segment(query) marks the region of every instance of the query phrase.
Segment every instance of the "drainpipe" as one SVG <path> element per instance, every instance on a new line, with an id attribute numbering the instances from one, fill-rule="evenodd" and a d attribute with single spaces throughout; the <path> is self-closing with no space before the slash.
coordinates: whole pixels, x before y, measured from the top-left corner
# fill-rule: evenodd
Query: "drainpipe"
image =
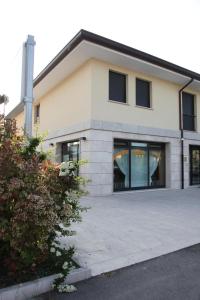
<path id="1" fill-rule="evenodd" d="M 179 123 L 181 135 L 181 189 L 184 189 L 184 136 L 183 119 L 183 112 L 182 97 L 182 93 L 185 88 L 193 82 L 193 78 L 191 78 L 188 83 L 185 84 L 179 91 Z"/>

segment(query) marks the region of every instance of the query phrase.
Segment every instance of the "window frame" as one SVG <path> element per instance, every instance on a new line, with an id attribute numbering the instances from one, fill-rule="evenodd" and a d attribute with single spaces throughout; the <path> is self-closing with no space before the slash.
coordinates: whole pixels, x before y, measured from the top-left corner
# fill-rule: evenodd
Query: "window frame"
<path id="1" fill-rule="evenodd" d="M 108 74 L 108 101 L 112 103 L 116 103 L 126 105 L 128 104 L 128 74 L 126 73 L 122 73 L 124 72 L 117 71 L 113 69 L 109 69 Z M 123 101 L 119 101 L 117 100 L 111 99 L 110 94 L 110 72 L 115 73 L 121 75 L 125 77 L 125 101 L 121 102 Z"/>
<path id="2" fill-rule="evenodd" d="M 135 106 L 139 108 L 147 109 L 151 110 L 153 109 L 152 104 L 152 81 L 139 77 L 136 77 L 135 80 Z M 149 85 L 149 106 L 145 106 L 137 104 L 137 80 L 144 81 L 142 82 L 147 82 Z"/>

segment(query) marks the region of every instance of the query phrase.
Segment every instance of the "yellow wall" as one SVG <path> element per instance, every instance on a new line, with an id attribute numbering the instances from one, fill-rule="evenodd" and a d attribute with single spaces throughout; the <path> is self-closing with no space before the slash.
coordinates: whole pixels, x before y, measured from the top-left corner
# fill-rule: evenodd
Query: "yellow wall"
<path id="1" fill-rule="evenodd" d="M 48 132 L 49 133 L 55 130 L 60 129 L 66 128 L 71 125 L 79 123 L 91 119 L 91 66 L 90 62 L 87 62 L 53 89 L 40 99 L 35 99 L 34 105 L 40 103 L 40 113 L 39 132 Z"/>
<path id="2" fill-rule="evenodd" d="M 144 126 L 177 130 L 179 129 L 179 113 L 178 94 L 178 90 L 180 87 L 172 83 L 148 76 L 134 72 L 96 60 L 93 60 L 92 65 L 92 119 L 115 122 L 119 122 Z M 109 101 L 109 70 L 121 72 L 128 75 L 127 84 L 127 104 L 118 103 Z M 136 94 L 135 83 L 137 78 L 145 79 L 151 82 L 151 92 L 152 108 L 136 107 Z M 198 110 L 200 116 L 200 96 L 197 95 Z M 200 118 L 198 121 L 198 127 L 200 130 Z"/>
<path id="3" fill-rule="evenodd" d="M 22 112 L 15 117 L 17 129 L 18 129 L 18 133 L 21 134 L 23 133 L 24 123 L 24 112 Z"/>
<path id="4" fill-rule="evenodd" d="M 58 129 L 62 129 L 90 119 L 125 123 L 143 126 L 177 130 L 179 129 L 179 117 L 178 94 L 179 86 L 169 82 L 161 80 L 157 78 L 148 76 L 92 59 L 86 63 L 40 99 L 35 99 L 34 106 L 40 102 L 40 121 L 38 125 L 39 132 L 43 133 L 47 132 L 50 133 Z M 109 101 L 109 69 L 123 73 L 128 75 L 127 92 L 128 104 L 123 104 Z M 136 97 L 135 82 L 136 77 L 151 81 L 152 85 L 152 109 L 136 107 Z M 192 90 L 185 90 L 196 95 L 196 109 L 198 117 L 197 122 L 197 129 L 200 133 L 200 95 Z M 22 128 L 24 124 L 23 112 L 16 117 L 18 128 Z M 34 107 L 33 108 L 33 122 L 34 120 Z"/>

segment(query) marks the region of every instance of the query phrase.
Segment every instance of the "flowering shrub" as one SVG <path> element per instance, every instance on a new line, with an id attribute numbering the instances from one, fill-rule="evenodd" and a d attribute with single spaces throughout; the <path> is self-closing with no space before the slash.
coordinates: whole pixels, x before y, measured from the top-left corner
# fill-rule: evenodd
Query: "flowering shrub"
<path id="1" fill-rule="evenodd" d="M 81 220 L 81 212 L 85 209 L 80 206 L 79 199 L 85 193 L 83 189 L 85 183 L 84 179 L 75 175 L 79 164 L 74 162 L 64 163 L 59 166 L 46 159 L 45 153 L 37 152 L 37 148 L 40 143 L 40 138 L 33 138 L 29 140 L 22 136 L 18 136 L 14 120 L 3 120 L 0 124 L 0 267 L 0 285 L 2 286 L 23 281 L 36 276 L 47 275 L 50 273 L 60 273 L 54 284 L 55 288 L 60 291 L 71 291 L 75 289 L 71 286 L 65 286 L 63 282 L 70 270 L 74 265 L 72 258 L 74 252 L 73 248 L 66 249 L 61 248 L 57 238 L 59 235 L 66 236 L 74 234 L 69 228 L 72 222 L 76 222 Z"/>

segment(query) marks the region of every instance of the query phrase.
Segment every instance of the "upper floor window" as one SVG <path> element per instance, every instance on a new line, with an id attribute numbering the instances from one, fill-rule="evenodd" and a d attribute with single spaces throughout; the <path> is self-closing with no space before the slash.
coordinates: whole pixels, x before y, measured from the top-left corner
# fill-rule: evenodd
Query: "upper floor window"
<path id="1" fill-rule="evenodd" d="M 149 82 L 145 80 L 139 79 L 137 77 L 136 82 L 136 105 L 139 106 L 150 108 L 151 103 L 150 102 L 150 82 Z"/>
<path id="2" fill-rule="evenodd" d="M 39 104 L 35 106 L 34 113 L 34 123 L 38 123 L 40 118 L 40 104 Z"/>
<path id="3" fill-rule="evenodd" d="M 126 75 L 124 74 L 118 73 L 113 71 L 109 71 L 109 100 L 111 100 L 119 102 L 126 103 Z"/>
<path id="4" fill-rule="evenodd" d="M 184 92 L 182 93 L 182 97 L 183 115 L 183 128 L 184 130 L 195 131 L 195 104 L 194 95 Z"/>

